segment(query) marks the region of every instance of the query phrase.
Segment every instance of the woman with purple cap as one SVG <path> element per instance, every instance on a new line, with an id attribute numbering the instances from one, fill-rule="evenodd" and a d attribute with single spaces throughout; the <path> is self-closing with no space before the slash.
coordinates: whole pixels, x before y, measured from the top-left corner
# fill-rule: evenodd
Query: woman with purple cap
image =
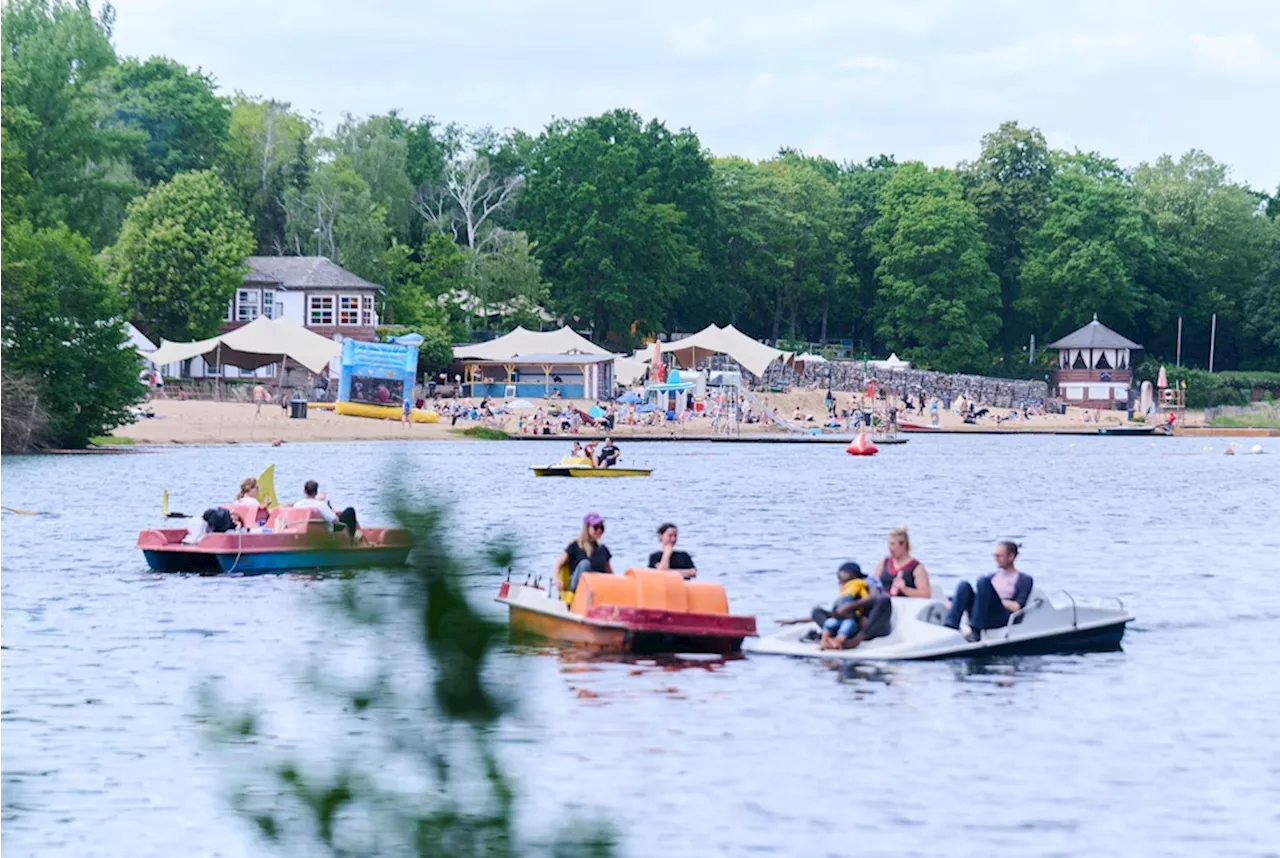
<path id="1" fill-rule="evenodd" d="M 562 569 L 567 567 L 570 573 L 567 591 L 571 593 L 575 591 L 582 572 L 597 572 L 613 574 L 611 563 L 611 551 L 601 542 L 605 529 L 604 519 L 597 513 L 592 512 L 584 516 L 582 529 L 577 539 L 569 543 L 557 560 L 554 567 L 557 574 Z"/>

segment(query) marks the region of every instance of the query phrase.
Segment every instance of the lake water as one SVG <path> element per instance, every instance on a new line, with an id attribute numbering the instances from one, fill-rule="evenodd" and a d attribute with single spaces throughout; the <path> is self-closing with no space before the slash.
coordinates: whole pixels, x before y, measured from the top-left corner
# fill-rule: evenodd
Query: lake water
<path id="1" fill-rule="evenodd" d="M 834 597 L 834 570 L 845 558 L 873 564 L 891 526 L 909 524 L 916 552 L 942 589 L 989 569 L 994 541 L 1013 537 L 1024 545 L 1019 565 L 1043 588 L 1121 597 L 1136 616 L 1121 653 L 898 665 L 872 670 L 762 656 L 682 668 L 652 661 L 587 663 L 553 653 L 503 652 L 494 673 L 517 682 L 522 706 L 500 730 L 502 757 L 520 781 L 524 819 L 536 831 L 568 813 L 613 820 L 629 855 L 950 855 L 1280 855 L 1280 655 L 1280 513 L 1280 443 L 1264 438 L 1269 455 L 1225 457 L 1219 438 L 919 437 L 867 460 L 828 445 L 628 444 L 627 463 L 657 468 L 648 480 L 535 480 L 528 469 L 563 452 L 547 443 L 407 443 L 176 448 L 116 456 L 5 457 L 2 503 L 46 514 L 3 516 L 3 847 L 7 856 L 261 855 L 266 851 L 224 801 L 238 772 L 208 746 L 197 722 L 196 689 L 210 677 L 223 677 L 230 692 L 296 719 L 279 730 L 303 738 L 326 731 L 298 673 L 301 662 L 351 635 L 320 604 L 338 583 L 299 576 L 249 578 L 152 575 L 133 546 L 138 529 L 158 523 L 161 489 L 169 488 L 174 509 L 197 512 L 273 461 L 286 499 L 312 476 L 371 525 L 386 518 L 388 483 L 399 475 L 411 496 L 452 499 L 455 543 L 465 548 L 508 533 L 520 548 L 516 571 L 544 574 L 587 510 L 604 514 L 617 569 L 648 556 L 659 522 L 674 520 L 704 579 L 724 582 L 734 611 L 757 614 L 762 629 Z M 489 605 L 497 574 L 473 583 L 476 602 Z"/>

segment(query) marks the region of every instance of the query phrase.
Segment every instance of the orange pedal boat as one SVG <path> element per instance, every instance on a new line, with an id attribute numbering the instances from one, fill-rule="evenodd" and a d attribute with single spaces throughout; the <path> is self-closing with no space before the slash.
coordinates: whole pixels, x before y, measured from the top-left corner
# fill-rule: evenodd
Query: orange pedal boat
<path id="1" fill-rule="evenodd" d="M 570 600 L 559 598 L 540 586 L 504 581 L 495 600 L 509 606 L 511 631 L 557 642 L 605 650 L 650 653 L 691 652 L 732 653 L 740 650 L 744 637 L 756 637 L 755 617 L 729 615 L 727 598 L 721 584 L 686 581 L 678 572 L 631 568 L 622 576 L 599 573 L 583 573 Z"/>

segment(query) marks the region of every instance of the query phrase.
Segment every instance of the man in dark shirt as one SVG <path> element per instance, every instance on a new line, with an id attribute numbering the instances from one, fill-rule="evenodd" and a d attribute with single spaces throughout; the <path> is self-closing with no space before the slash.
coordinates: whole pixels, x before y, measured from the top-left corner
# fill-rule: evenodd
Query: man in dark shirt
<path id="1" fill-rule="evenodd" d="M 613 443 L 611 437 L 606 437 L 604 445 L 599 451 L 596 461 L 596 467 L 611 467 L 617 464 L 620 457 L 620 450 Z"/>
<path id="2" fill-rule="evenodd" d="M 686 578 L 696 577 L 697 571 L 689 554 L 683 551 L 675 550 L 678 534 L 677 527 L 671 523 L 664 523 L 657 530 L 661 546 L 660 550 L 652 553 L 649 558 L 649 568 L 678 571 Z"/>

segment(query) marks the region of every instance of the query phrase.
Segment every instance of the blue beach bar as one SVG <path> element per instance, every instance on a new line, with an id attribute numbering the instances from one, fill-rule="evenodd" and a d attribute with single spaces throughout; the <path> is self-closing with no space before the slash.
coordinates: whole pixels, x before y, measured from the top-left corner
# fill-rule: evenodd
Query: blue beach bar
<path id="1" fill-rule="evenodd" d="M 614 354 L 532 354 L 500 359 L 464 359 L 464 391 L 469 397 L 510 398 L 552 398 L 599 400 L 612 398 L 614 393 Z"/>

